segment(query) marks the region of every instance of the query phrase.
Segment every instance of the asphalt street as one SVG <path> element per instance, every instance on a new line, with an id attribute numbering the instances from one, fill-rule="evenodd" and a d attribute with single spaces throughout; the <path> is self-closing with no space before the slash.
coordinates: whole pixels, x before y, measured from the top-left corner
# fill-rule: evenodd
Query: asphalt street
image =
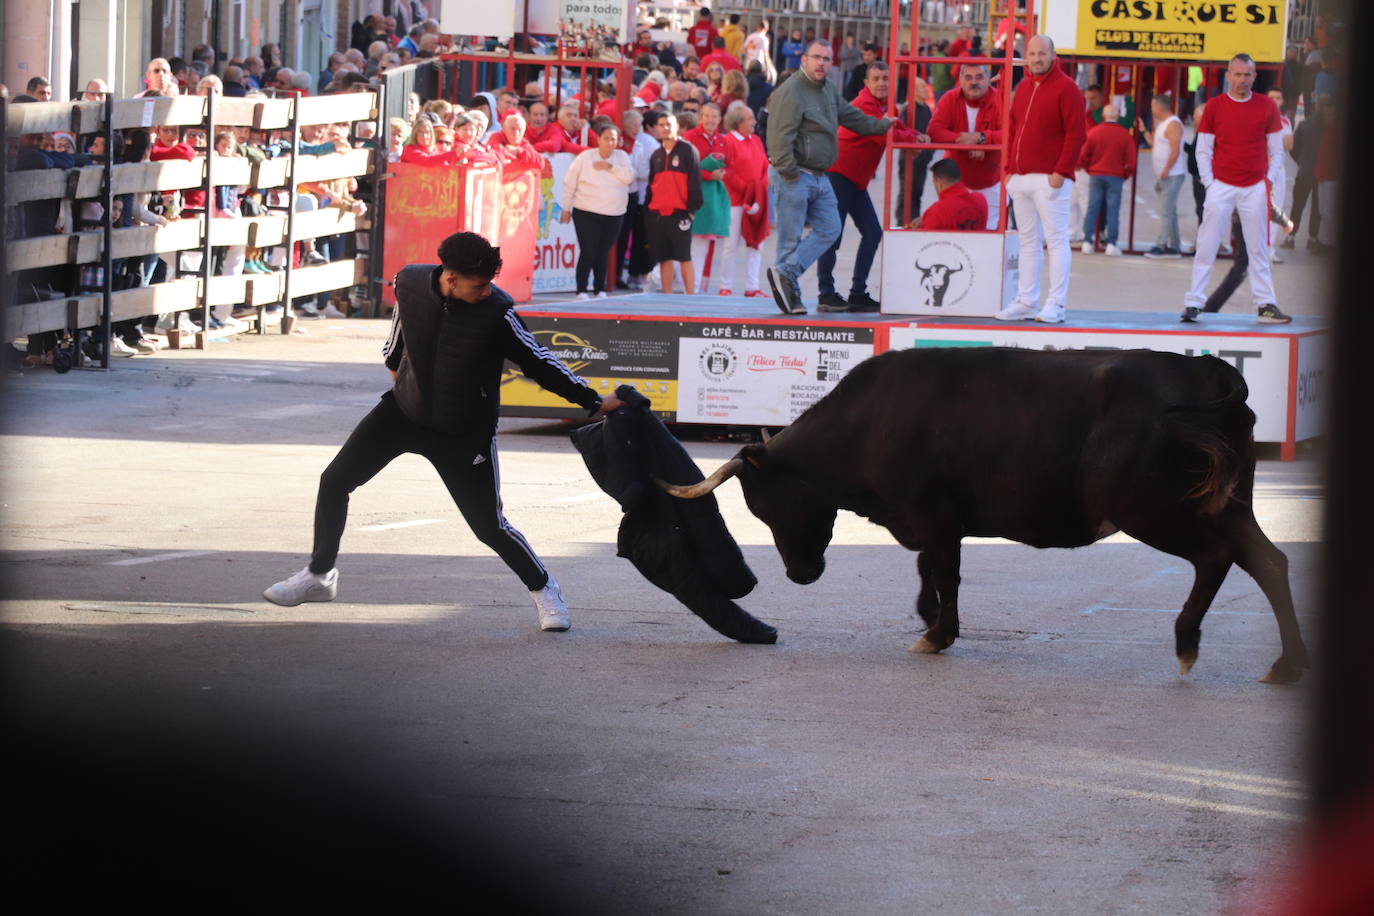
<path id="1" fill-rule="evenodd" d="M 397 906 L 426 883 L 474 874 L 538 911 L 696 914 L 1262 912 L 1272 903 L 1303 816 L 1307 690 L 1257 683 L 1280 650 L 1274 618 L 1253 580 L 1233 570 L 1206 620 L 1199 664 L 1182 678 L 1172 652 L 1172 623 L 1192 580 L 1184 563 L 1118 535 L 1087 549 L 1041 551 L 992 539 L 965 542 L 960 640 L 941 656 L 913 655 L 915 561 L 881 529 L 842 514 L 824 578 L 807 588 L 787 581 L 766 528 L 749 514 L 734 483 L 719 491 L 723 513 L 760 583 L 740 604 L 781 631 L 777 646 L 742 646 L 721 638 L 614 555 L 619 508 L 595 486 L 559 423 L 506 420 L 500 438 L 504 508 L 558 576 L 572 609 L 572 631 L 545 635 L 519 582 L 471 536 L 428 464 L 408 455 L 353 496 L 337 602 L 280 609 L 259 593 L 305 563 L 317 475 L 390 380 L 379 360 L 384 321 L 313 322 L 304 336 L 272 335 L 122 361 L 114 371 L 38 372 L 4 380 L 2 449 L 5 703 L 13 718 L 48 742 L 27 760 L 44 771 L 11 788 L 54 816 L 78 799 L 89 817 L 44 828 L 90 843 L 75 858 L 129 854 L 128 831 L 144 826 L 137 846 L 187 883 L 252 894 L 273 868 L 350 893 L 365 884 L 359 862 L 379 849 L 423 849 L 407 862 L 440 864 L 395 891 Z M 1299 614 L 1311 643 L 1322 496 L 1319 454 L 1306 448 L 1295 463 L 1261 462 L 1256 514 L 1289 558 Z M 693 439 L 687 448 L 707 472 L 738 446 Z"/>

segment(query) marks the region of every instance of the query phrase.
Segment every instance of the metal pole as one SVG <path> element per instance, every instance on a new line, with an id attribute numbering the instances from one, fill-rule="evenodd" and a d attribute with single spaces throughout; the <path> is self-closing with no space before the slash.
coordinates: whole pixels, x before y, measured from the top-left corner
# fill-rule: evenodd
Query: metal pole
<path id="1" fill-rule="evenodd" d="M 297 192 L 296 167 L 300 154 L 299 106 L 300 96 L 293 93 L 291 97 L 290 122 L 289 127 L 291 135 L 291 157 L 288 166 L 288 186 L 284 274 L 283 283 L 281 333 L 288 334 L 292 332 L 295 320 L 293 310 L 291 293 L 293 272 L 294 248 L 294 216 Z"/>
<path id="2" fill-rule="evenodd" d="M 101 368 L 106 370 L 110 369 L 111 349 L 113 341 L 112 324 L 112 274 L 113 262 L 112 253 L 113 174 L 112 170 L 114 153 L 113 108 L 112 94 L 107 92 L 104 101 L 104 126 L 105 148 L 104 188 L 102 315 L 101 325 L 104 343 Z"/>
<path id="3" fill-rule="evenodd" d="M 209 91 L 206 96 L 205 123 L 205 160 L 204 185 L 206 197 L 203 219 L 202 262 L 200 272 L 202 283 L 199 322 L 202 330 L 196 337 L 196 349 L 204 349 L 207 344 L 210 328 L 210 291 L 212 272 L 211 224 L 215 200 L 215 188 L 213 182 L 214 140 L 214 91 Z"/>

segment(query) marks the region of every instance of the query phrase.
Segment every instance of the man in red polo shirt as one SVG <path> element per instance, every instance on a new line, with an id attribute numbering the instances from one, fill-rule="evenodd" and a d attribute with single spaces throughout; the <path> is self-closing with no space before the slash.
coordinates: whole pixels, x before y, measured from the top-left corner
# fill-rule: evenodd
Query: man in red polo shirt
<path id="1" fill-rule="evenodd" d="M 1052 41 L 1046 35 L 1036 35 L 1026 44 L 1026 75 L 1015 91 L 1007 123 L 1010 134 L 1007 189 L 1019 230 L 1019 286 L 1014 300 L 994 317 L 1009 321 L 1034 318 L 1043 323 L 1063 323 L 1070 276 L 1069 212 L 1076 164 L 1085 138 L 1084 95 L 1059 66 Z M 1042 243 L 1049 253 L 1049 287 L 1043 307 L 1036 312 L 1040 294 L 1040 273 L 1045 258 Z"/>
<path id="2" fill-rule="evenodd" d="M 983 195 L 972 191 L 962 181 L 959 167 L 953 159 L 945 158 L 932 165 L 930 171 L 939 199 L 930 206 L 911 228 L 930 231 L 974 231 L 983 229 L 988 221 L 986 200 Z"/>
<path id="3" fill-rule="evenodd" d="M 1249 283 L 1260 323 L 1286 323 L 1292 320 L 1276 306 L 1270 266 L 1271 251 L 1268 230 L 1270 185 L 1283 180 L 1283 127 L 1278 107 L 1268 96 L 1252 92 L 1256 69 L 1252 58 L 1240 53 L 1231 59 L 1226 74 L 1228 91 L 1209 100 L 1197 127 L 1196 154 L 1199 176 L 1207 192 L 1198 233 L 1190 288 L 1185 297 L 1181 321 L 1196 321 L 1206 301 L 1206 285 L 1219 248 L 1230 228 L 1232 211 L 1237 212 L 1249 258 Z"/>
<path id="4" fill-rule="evenodd" d="M 997 144 L 1002 141 L 1002 119 L 1001 102 L 998 93 L 991 91 L 988 65 L 963 65 L 960 71 L 958 92 L 944 92 L 937 104 L 929 125 L 929 134 L 933 142 L 975 145 Z M 946 155 L 958 164 L 964 185 L 983 196 L 987 205 L 987 229 L 996 229 L 1000 214 L 1001 174 L 1002 163 L 1000 150 L 947 150 Z"/>

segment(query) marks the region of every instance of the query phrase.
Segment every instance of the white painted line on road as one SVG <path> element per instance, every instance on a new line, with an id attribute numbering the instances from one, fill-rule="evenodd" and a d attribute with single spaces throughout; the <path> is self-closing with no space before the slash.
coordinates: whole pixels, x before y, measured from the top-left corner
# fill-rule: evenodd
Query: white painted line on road
<path id="1" fill-rule="evenodd" d="M 1244 815 L 1298 823 L 1306 819 L 1303 815 L 1246 805 L 1215 802 L 1197 798 L 1126 787 L 1111 783 L 1024 774 L 993 772 L 992 777 L 1025 782 L 1025 781 L 1074 790 L 1138 800 L 1218 813 Z"/>
<path id="2" fill-rule="evenodd" d="M 182 551 L 159 554 L 143 557 L 131 558 L 107 562 L 105 565 L 122 566 L 131 566 L 206 555 L 218 552 L 213 550 L 193 550 L 189 551 Z"/>
<path id="3" fill-rule="evenodd" d="M 1181 608 L 1160 609 L 1156 608 L 1121 607 L 1099 604 L 1094 604 L 1080 611 L 1081 615 L 1089 616 L 1101 611 L 1124 611 L 1162 613 L 1176 615 L 1181 613 Z M 1267 617 L 1272 615 L 1261 612 L 1256 612 L 1221 610 L 1209 610 L 1208 615 L 1214 615 L 1219 614 L 1226 615 Z"/>
<path id="4" fill-rule="evenodd" d="M 420 519 L 418 520 L 380 524 L 362 527 L 360 530 L 365 531 L 379 531 L 400 529 L 427 525 L 441 523 L 443 520 L 435 519 Z"/>

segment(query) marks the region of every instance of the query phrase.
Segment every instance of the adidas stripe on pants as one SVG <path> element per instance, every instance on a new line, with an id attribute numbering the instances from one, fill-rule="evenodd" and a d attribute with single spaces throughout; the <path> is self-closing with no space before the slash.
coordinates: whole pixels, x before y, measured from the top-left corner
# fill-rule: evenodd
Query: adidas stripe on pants
<path id="1" fill-rule="evenodd" d="M 319 575 L 334 569 L 346 521 L 350 493 L 373 478 L 394 459 L 407 452 L 420 455 L 432 463 L 473 533 L 499 556 L 532 592 L 547 585 L 548 573 L 524 537 L 504 518 L 499 492 L 499 471 L 494 439 L 444 435 L 416 424 L 403 414 L 389 391 L 359 424 L 321 476 L 315 512 L 314 543 L 309 569 Z"/>

